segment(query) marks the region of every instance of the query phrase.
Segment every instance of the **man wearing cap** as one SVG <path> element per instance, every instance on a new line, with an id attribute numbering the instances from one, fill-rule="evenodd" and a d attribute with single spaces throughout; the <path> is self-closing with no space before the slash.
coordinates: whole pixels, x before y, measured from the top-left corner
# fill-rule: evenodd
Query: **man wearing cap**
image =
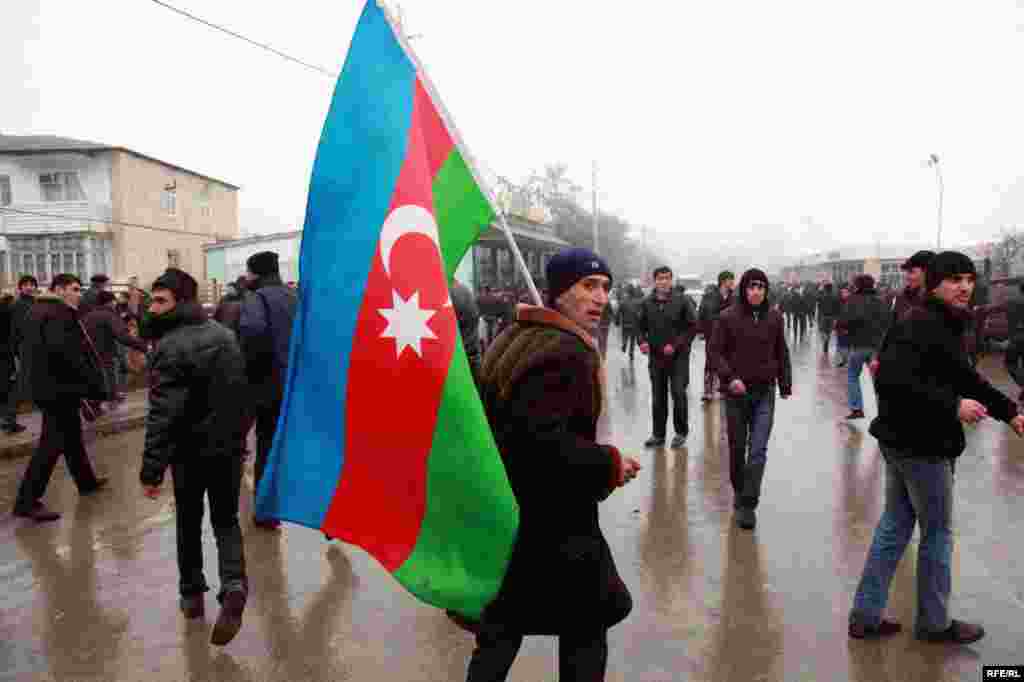
<path id="1" fill-rule="evenodd" d="M 152 284 L 151 331 L 157 343 L 150 365 L 150 394 L 140 480 L 146 497 L 157 498 L 168 466 L 172 472 L 175 507 L 180 606 L 186 618 L 199 618 L 205 613 L 203 594 L 209 589 L 203 574 L 202 522 L 206 497 L 210 503 L 210 519 L 216 540 L 219 566 L 221 611 L 211 636 L 211 643 L 222 646 L 232 640 L 240 628 L 248 588 L 238 510 L 242 475 L 241 438 L 243 407 L 239 398 L 246 391 L 243 359 L 234 334 L 216 322 L 208 320 L 197 299 L 198 282 L 180 269 L 170 268 Z"/>
<path id="2" fill-rule="evenodd" d="M 767 447 L 774 421 L 776 389 L 784 400 L 792 395 L 792 371 L 782 314 L 771 307 L 767 299 L 769 279 L 761 269 L 750 269 L 741 276 L 737 302 L 720 318 L 712 342 L 713 361 L 726 393 L 724 411 L 726 418 L 730 452 L 730 478 L 734 493 L 735 522 L 740 528 L 751 530 L 756 526 L 756 514 L 767 457 Z"/>
<path id="3" fill-rule="evenodd" d="M 476 624 L 453 615 L 453 619 L 476 634 L 476 645 L 468 668 L 468 682 L 505 680 L 526 634 L 558 636 L 559 680 L 604 680 L 608 651 L 607 629 L 626 618 L 632 607 L 631 595 L 620 577 L 599 523 L 598 504 L 635 477 L 641 466 L 610 445 L 597 443 L 597 421 L 609 403 L 602 377 L 602 362 L 595 339 L 613 278 L 606 262 L 588 250 L 575 248 L 556 254 L 546 266 L 548 289 L 545 307 L 519 305 L 516 318 L 487 349 L 482 370 L 480 394 L 520 510 L 520 525 L 507 572 L 497 596 Z"/>
<path id="4" fill-rule="evenodd" d="M 689 366 L 691 345 L 697 329 L 696 315 L 685 296 L 674 296 L 672 291 L 673 273 L 666 265 L 653 271 L 655 286 L 650 296 L 642 302 L 638 319 L 637 332 L 641 353 L 649 355 L 649 370 L 652 387 L 652 403 L 653 431 L 651 438 L 646 441 L 645 447 L 657 448 L 665 445 L 670 391 L 673 405 L 672 415 L 675 434 L 671 446 L 678 449 L 684 445 L 688 434 L 687 390 L 689 381 Z"/>
<path id="5" fill-rule="evenodd" d="M 882 344 L 884 344 L 890 328 L 910 310 L 923 305 L 927 297 L 925 286 L 928 266 L 935 255 L 931 250 L 922 250 L 915 253 L 899 267 L 904 272 L 905 286 L 893 299 L 889 324 L 886 333 L 883 337 Z M 879 359 L 877 355 L 869 364 L 869 370 L 873 375 L 877 373 L 879 368 Z"/>
<path id="6" fill-rule="evenodd" d="M 100 293 L 109 289 L 110 278 L 104 274 L 96 274 L 91 277 L 89 290 L 84 291 L 79 308 L 79 312 L 83 317 L 99 304 L 98 299 Z"/>
<path id="7" fill-rule="evenodd" d="M 285 285 L 280 276 L 277 253 L 267 251 L 255 254 L 248 259 L 246 277 L 252 294 L 243 299 L 239 322 L 239 336 L 246 363 L 246 372 L 249 383 L 250 406 L 255 417 L 257 452 L 254 470 L 255 481 L 254 494 L 262 477 L 280 413 L 288 367 L 289 345 L 297 303 L 296 293 Z M 256 518 L 254 522 L 257 527 L 274 531 L 280 525 L 277 520 Z"/>
<path id="8" fill-rule="evenodd" d="M 706 354 L 704 376 L 704 389 L 702 400 L 706 405 L 714 398 L 716 375 L 711 358 L 711 342 L 714 333 L 714 329 L 723 313 L 732 305 L 734 298 L 735 274 L 728 270 L 718 273 L 718 289 L 712 289 L 702 297 L 699 318 L 704 336 Z"/>
<path id="9" fill-rule="evenodd" d="M 916 637 L 926 641 L 969 644 L 985 635 L 981 626 L 950 619 L 948 608 L 951 585 L 954 460 L 966 449 L 962 422 L 973 424 L 991 416 L 1009 424 L 1019 436 L 1024 434 L 1024 417 L 1019 415 L 1015 404 L 992 386 L 967 362 L 961 340 L 976 276 L 974 264 L 965 254 L 943 251 L 930 261 L 925 282 L 927 294 L 921 306 L 910 309 L 891 329 L 882 347 L 880 368 L 875 382 L 880 410 L 869 431 L 879 442 L 886 468 L 886 499 L 849 617 L 849 635 L 855 638 L 874 638 L 900 632 L 900 624 L 883 619 L 892 578 L 913 534 L 915 522 L 920 528 L 917 568 Z"/>

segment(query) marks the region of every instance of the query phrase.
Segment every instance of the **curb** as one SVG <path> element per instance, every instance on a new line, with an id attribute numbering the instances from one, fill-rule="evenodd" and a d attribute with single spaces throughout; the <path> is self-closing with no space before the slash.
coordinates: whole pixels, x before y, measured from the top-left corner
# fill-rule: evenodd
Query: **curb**
<path id="1" fill-rule="evenodd" d="M 99 438 L 114 435 L 141 428 L 145 425 L 146 411 L 145 407 L 137 414 L 127 415 L 115 421 L 100 422 L 92 426 L 83 426 L 83 439 L 86 444 L 90 444 Z M 39 438 L 33 439 L 18 443 L 13 443 L 0 448 L 0 460 L 11 460 L 31 456 L 38 446 Z"/>

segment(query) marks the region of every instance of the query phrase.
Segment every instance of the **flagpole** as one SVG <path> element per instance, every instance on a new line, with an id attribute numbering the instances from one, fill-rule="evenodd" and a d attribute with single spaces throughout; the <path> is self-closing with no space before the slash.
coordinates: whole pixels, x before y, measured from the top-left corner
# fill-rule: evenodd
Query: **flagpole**
<path id="1" fill-rule="evenodd" d="M 400 22 L 383 0 L 375 0 L 382 11 L 402 49 L 413 64 L 423 84 L 446 126 L 456 146 L 459 150 L 477 184 L 483 192 L 492 209 L 499 219 L 501 228 L 505 235 L 516 262 L 521 271 L 531 295 L 536 305 L 542 306 L 543 302 L 516 242 L 506 221 L 504 211 L 499 209 L 495 196 L 489 184 L 485 182 L 474 157 L 470 152 L 445 105 L 429 77 L 428 73 L 404 34 Z"/>

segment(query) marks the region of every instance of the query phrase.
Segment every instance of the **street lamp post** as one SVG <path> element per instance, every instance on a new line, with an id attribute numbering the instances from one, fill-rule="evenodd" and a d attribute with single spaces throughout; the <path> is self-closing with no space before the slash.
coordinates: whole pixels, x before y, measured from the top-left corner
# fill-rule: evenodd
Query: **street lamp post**
<path id="1" fill-rule="evenodd" d="M 929 157 L 927 162 L 929 166 L 935 169 L 936 174 L 938 194 L 937 215 L 937 250 L 941 250 L 941 240 L 943 215 L 944 184 L 941 170 L 939 157 L 933 153 Z"/>

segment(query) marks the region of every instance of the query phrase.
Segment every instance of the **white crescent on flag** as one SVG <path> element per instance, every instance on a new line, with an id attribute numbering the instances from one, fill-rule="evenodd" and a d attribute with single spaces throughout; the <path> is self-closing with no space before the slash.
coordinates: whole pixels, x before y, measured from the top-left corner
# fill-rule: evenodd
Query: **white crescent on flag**
<path id="1" fill-rule="evenodd" d="M 403 236 L 409 234 L 423 234 L 432 240 L 440 254 L 438 227 L 432 214 L 421 206 L 409 204 L 396 207 L 387 217 L 382 227 L 379 239 L 380 252 L 385 272 L 391 278 L 390 261 L 390 256 L 396 242 Z M 449 307 L 451 303 L 449 297 L 443 307 Z"/>

